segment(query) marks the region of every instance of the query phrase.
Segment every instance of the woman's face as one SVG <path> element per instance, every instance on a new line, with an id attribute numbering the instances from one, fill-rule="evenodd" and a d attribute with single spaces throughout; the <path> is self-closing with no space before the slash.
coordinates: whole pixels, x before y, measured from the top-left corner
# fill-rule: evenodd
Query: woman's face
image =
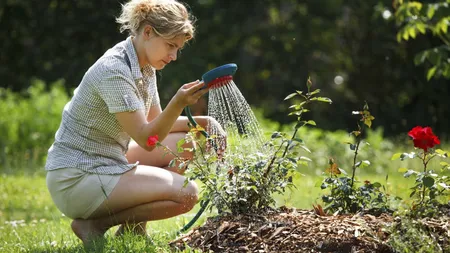
<path id="1" fill-rule="evenodd" d="M 157 70 L 161 70 L 168 64 L 172 61 L 174 61 L 177 59 L 177 55 L 179 51 L 184 45 L 185 41 L 185 37 L 182 35 L 178 36 L 173 39 L 167 40 L 159 36 L 151 29 L 148 31 L 144 31 L 144 52 L 147 64 L 148 63 Z"/>

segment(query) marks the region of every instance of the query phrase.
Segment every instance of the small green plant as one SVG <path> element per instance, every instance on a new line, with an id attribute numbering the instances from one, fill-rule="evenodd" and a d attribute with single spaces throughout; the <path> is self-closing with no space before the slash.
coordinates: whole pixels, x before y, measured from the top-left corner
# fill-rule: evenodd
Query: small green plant
<path id="1" fill-rule="evenodd" d="M 415 126 L 408 134 L 413 140 L 414 146 L 417 151 L 406 153 L 397 153 L 392 156 L 392 160 L 399 159 L 403 160 L 416 158 L 420 159 L 423 167 L 421 171 L 412 169 L 400 168 L 398 171 L 404 173 L 404 177 L 407 178 L 414 175 L 415 177 L 415 183 L 411 190 L 410 197 L 414 198 L 411 208 L 411 214 L 421 216 L 431 216 L 439 213 L 439 197 L 450 195 L 450 178 L 442 173 L 450 171 L 450 164 L 446 162 L 441 162 L 440 165 L 441 166 L 440 173 L 437 171 L 430 168 L 430 161 L 436 157 L 447 158 L 448 156 L 447 152 L 440 149 L 434 149 L 435 145 L 441 144 L 438 137 L 434 135 L 430 127 L 425 127 Z"/>
<path id="2" fill-rule="evenodd" d="M 377 214 L 390 211 L 388 204 L 388 196 L 384 193 L 386 188 L 377 182 L 364 181 L 362 185 L 358 186 L 359 182 L 355 178 L 357 168 L 363 168 L 370 165 L 370 161 L 366 160 L 358 161 L 358 153 L 361 147 L 366 127 L 370 128 L 374 119 L 370 112 L 366 102 L 362 111 L 354 111 L 353 114 L 357 115 L 361 115 L 361 119 L 357 122 L 358 129 L 349 134 L 354 137 L 355 142 L 346 142 L 354 153 L 351 178 L 344 170 L 340 168 L 333 158 L 329 159 L 328 167 L 325 172 L 326 177 L 322 182 L 321 189 L 329 189 L 329 194 L 322 195 L 322 200 L 325 204 L 324 211 L 335 213 L 355 213 L 361 211 L 367 211 L 371 213 Z M 359 122 L 363 122 L 362 126 Z M 383 192 L 381 188 L 385 190 Z"/>
<path id="3" fill-rule="evenodd" d="M 292 135 L 280 132 L 273 133 L 270 139 L 260 147 L 256 147 L 254 152 L 250 152 L 239 146 L 239 143 L 235 143 L 236 147 L 227 150 L 223 157 L 219 157 L 213 149 L 205 149 L 206 144 L 215 141 L 215 135 L 204 139 L 198 133 L 204 130 L 197 126 L 193 126 L 185 139 L 178 143 L 179 151 L 183 151 L 182 145 L 187 142 L 194 143 L 196 155 L 190 162 L 187 172 L 190 180 L 200 180 L 203 185 L 203 198 L 211 200 L 211 208 L 215 207 L 221 212 L 230 212 L 235 214 L 262 211 L 275 205 L 274 193 L 284 193 L 287 188 L 294 187 L 292 178 L 298 175 L 298 167 L 312 160 L 300 154 L 303 152 L 310 152 L 303 141 L 297 135 L 300 128 L 307 125 L 317 125 L 313 120 L 303 120 L 303 115 L 310 110 L 305 107 L 312 102 L 322 102 L 331 103 L 331 99 L 315 96 L 321 91 L 318 89 L 311 92 L 312 82 L 308 78 L 307 85 L 307 91 L 298 91 L 287 96 L 285 100 L 300 98 L 299 103 L 291 106 L 292 111 L 290 115 L 296 116 L 297 120 Z M 187 161 L 183 161 L 177 156 L 173 162 L 184 166 Z"/>

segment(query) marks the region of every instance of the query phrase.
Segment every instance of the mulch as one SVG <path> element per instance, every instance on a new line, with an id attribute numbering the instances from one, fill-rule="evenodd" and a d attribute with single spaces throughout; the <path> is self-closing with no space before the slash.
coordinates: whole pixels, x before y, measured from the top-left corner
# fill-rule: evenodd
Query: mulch
<path id="1" fill-rule="evenodd" d="M 397 220 L 387 213 L 377 216 L 366 214 L 344 215 L 326 215 L 316 210 L 301 210 L 292 208 L 282 207 L 276 210 L 269 210 L 262 214 L 245 214 L 237 215 L 225 214 L 207 219 L 204 225 L 194 228 L 188 233 L 171 242 L 171 246 L 182 251 L 188 245 L 192 248 L 201 250 L 205 252 L 330 252 L 356 252 L 360 253 L 371 252 L 394 252 L 387 243 L 389 236 L 388 226 Z M 439 243 L 448 246 L 450 242 L 450 227 L 448 219 L 427 218 L 420 221 L 424 224 L 441 239 Z"/>

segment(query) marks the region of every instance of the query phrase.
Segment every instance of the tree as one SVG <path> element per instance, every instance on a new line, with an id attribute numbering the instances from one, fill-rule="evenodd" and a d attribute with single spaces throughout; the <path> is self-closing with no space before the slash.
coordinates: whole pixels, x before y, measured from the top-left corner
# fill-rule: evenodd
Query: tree
<path id="1" fill-rule="evenodd" d="M 427 79 L 442 77 L 450 79 L 450 34 L 447 32 L 450 25 L 450 0 L 442 0 L 431 3 L 423 3 L 416 1 L 395 0 L 394 5 L 396 9 L 395 15 L 397 23 L 400 27 L 397 37 L 398 42 L 414 39 L 421 34 L 426 34 L 431 32 L 432 36 L 439 38 L 439 42 L 436 46 L 424 50 L 416 54 L 414 61 L 416 65 L 423 64 L 427 65 Z"/>

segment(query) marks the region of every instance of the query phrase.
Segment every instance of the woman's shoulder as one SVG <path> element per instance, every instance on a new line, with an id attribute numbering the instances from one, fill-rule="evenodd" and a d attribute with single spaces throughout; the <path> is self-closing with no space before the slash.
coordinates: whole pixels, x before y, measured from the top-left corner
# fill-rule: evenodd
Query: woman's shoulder
<path id="1" fill-rule="evenodd" d="M 127 68 L 129 69 L 128 58 L 125 45 L 126 41 L 123 41 L 106 51 L 102 57 L 98 60 L 98 64 L 103 67 L 107 70 L 114 70 L 118 69 Z"/>
<path id="2" fill-rule="evenodd" d="M 105 52 L 105 54 L 100 57 L 90 68 L 89 72 L 103 75 L 114 74 L 131 75 L 131 70 L 125 48 L 123 46 L 123 41 L 112 48 Z"/>

